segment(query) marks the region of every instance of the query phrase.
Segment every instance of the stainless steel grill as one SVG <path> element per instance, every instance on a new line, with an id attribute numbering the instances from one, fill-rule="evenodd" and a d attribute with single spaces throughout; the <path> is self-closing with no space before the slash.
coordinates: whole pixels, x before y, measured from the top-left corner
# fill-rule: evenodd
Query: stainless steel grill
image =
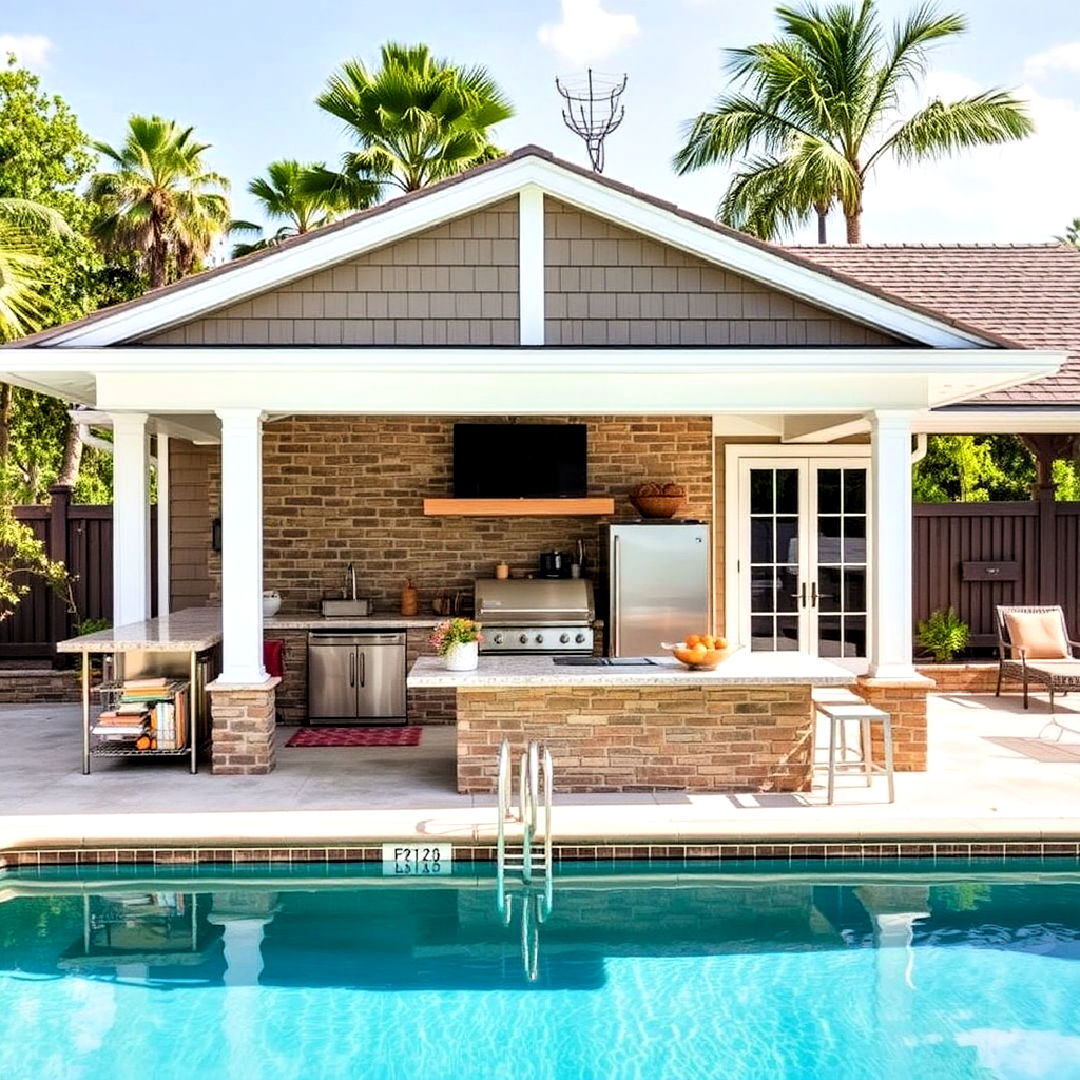
<path id="1" fill-rule="evenodd" d="M 595 611 L 591 582 L 579 579 L 536 579 L 514 580 L 481 579 L 475 582 L 475 616 L 483 626 L 483 639 L 479 648 L 482 653 L 592 654 Z"/>

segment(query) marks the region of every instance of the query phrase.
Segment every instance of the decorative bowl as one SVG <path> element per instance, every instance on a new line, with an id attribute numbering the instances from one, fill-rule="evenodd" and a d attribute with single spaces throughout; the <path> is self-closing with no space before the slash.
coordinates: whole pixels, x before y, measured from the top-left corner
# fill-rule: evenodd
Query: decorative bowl
<path id="1" fill-rule="evenodd" d="M 666 519 L 672 518 L 685 504 L 686 499 L 682 496 L 671 496 L 657 495 L 653 496 L 631 495 L 629 501 L 639 512 L 643 518 Z"/>
<path id="2" fill-rule="evenodd" d="M 690 647 L 684 642 L 677 643 L 662 643 L 663 647 L 671 651 L 674 657 L 691 671 L 708 671 L 715 670 L 719 664 L 731 656 L 735 650 L 729 646 L 722 649 L 695 649 Z"/>
<path id="3" fill-rule="evenodd" d="M 263 613 L 264 617 L 273 617 L 280 609 L 283 602 L 282 597 L 275 591 L 264 591 L 262 601 Z"/>

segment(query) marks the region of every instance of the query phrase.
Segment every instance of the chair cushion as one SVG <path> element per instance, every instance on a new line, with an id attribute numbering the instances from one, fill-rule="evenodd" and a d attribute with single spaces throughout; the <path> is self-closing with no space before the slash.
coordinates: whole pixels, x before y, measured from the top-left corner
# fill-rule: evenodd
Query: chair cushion
<path id="1" fill-rule="evenodd" d="M 1066 659 L 1070 656 L 1068 644 L 1063 631 L 1061 615 L 1057 612 L 1009 612 L 1004 615 L 1010 644 L 1015 647 L 1024 646 L 1026 659 Z"/>

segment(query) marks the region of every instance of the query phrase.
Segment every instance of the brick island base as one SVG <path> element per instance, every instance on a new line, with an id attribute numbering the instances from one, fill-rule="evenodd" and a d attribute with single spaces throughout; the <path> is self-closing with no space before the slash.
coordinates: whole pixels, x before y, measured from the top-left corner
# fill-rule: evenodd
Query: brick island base
<path id="1" fill-rule="evenodd" d="M 515 759 L 531 738 L 543 741 L 553 754 L 555 787 L 558 792 L 626 792 L 662 789 L 697 792 L 804 791 L 810 789 L 813 729 L 811 690 L 809 685 L 743 686 L 728 684 L 710 686 L 457 687 L 458 790 L 463 793 L 490 793 L 496 788 L 498 747 L 505 736 Z"/>

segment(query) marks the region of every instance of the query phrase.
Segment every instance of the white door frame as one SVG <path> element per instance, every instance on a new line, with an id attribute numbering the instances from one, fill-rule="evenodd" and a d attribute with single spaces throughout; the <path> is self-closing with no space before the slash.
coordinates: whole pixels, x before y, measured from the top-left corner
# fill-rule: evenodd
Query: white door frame
<path id="1" fill-rule="evenodd" d="M 740 566 L 740 556 L 745 546 L 743 531 L 748 522 L 744 520 L 741 503 L 741 475 L 744 467 L 759 461 L 763 467 L 774 467 L 788 461 L 810 464 L 834 460 L 839 466 L 844 460 L 867 469 L 867 507 L 868 605 L 870 592 L 870 581 L 876 569 L 869 564 L 870 538 L 874 525 L 871 515 L 871 448 L 869 444 L 838 445 L 832 444 L 740 444 L 727 444 L 726 451 L 725 494 L 725 624 L 728 636 L 743 644 L 749 624 L 749 612 L 741 607 L 743 575 L 749 571 Z M 800 573 L 805 580 L 804 564 L 811 552 L 811 543 L 800 543 Z M 872 655 L 873 614 L 867 613 L 867 655 Z M 807 630 L 800 631 L 800 649 L 807 650 L 811 643 L 805 640 Z M 810 627 L 812 620 L 800 619 L 801 628 Z M 864 670 L 867 662 L 862 661 L 858 666 Z"/>

